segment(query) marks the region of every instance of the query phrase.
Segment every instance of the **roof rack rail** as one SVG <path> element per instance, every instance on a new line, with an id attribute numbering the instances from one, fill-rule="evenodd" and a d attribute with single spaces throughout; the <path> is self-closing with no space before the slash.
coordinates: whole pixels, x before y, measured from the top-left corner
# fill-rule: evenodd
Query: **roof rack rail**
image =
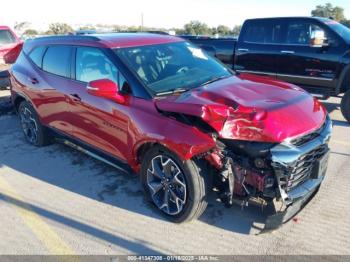
<path id="1" fill-rule="evenodd" d="M 94 41 L 100 41 L 100 38 L 96 37 L 97 36 L 87 35 L 54 35 L 52 36 L 46 36 L 35 38 L 34 41 L 39 41 L 44 40 L 42 41 L 54 39 L 57 40 L 80 40 L 96 42 Z"/>
<path id="2" fill-rule="evenodd" d="M 113 31 L 108 33 L 114 33 L 112 34 L 117 33 L 148 33 L 157 34 L 164 35 L 168 35 L 170 34 L 164 31 L 152 30 L 141 31 L 135 30 L 123 30 L 121 31 Z"/>

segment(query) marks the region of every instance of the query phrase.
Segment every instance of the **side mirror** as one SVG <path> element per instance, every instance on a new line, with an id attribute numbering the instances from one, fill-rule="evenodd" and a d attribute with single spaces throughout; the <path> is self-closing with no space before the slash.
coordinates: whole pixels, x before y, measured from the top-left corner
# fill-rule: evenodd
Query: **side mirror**
<path id="1" fill-rule="evenodd" d="M 116 102 L 120 104 L 124 104 L 126 101 L 126 97 L 120 93 L 118 89 L 118 85 L 114 82 L 108 79 L 99 79 L 101 80 L 97 80 L 89 82 L 86 88 L 88 93 L 94 96 L 106 98 Z"/>
<path id="2" fill-rule="evenodd" d="M 311 30 L 310 46 L 313 47 L 321 47 L 325 45 L 325 39 L 326 41 L 325 32 L 323 30 L 317 29 L 312 31 Z"/>

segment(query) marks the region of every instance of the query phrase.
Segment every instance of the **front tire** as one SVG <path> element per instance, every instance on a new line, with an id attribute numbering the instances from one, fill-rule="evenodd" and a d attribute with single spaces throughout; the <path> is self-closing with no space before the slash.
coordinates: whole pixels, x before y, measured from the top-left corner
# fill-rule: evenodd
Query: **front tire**
<path id="1" fill-rule="evenodd" d="M 50 143 L 50 138 L 45 127 L 41 124 L 38 116 L 35 110 L 32 105 L 28 102 L 26 101 L 22 101 L 18 108 L 18 113 L 20 118 L 22 129 L 22 130 L 27 141 L 31 144 L 39 147 L 44 146 Z"/>
<path id="2" fill-rule="evenodd" d="M 348 90 L 344 95 L 341 101 L 341 111 L 345 119 L 350 123 L 350 89 L 348 89 Z"/>
<path id="3" fill-rule="evenodd" d="M 191 160 L 183 161 L 175 154 L 163 147 L 159 146 L 155 146 L 146 153 L 142 162 L 141 173 L 141 180 L 146 194 L 146 198 L 150 200 L 167 218 L 174 222 L 178 223 L 190 221 L 197 218 L 206 210 L 208 190 L 204 172 L 206 168 L 201 168 L 201 165 Z"/>

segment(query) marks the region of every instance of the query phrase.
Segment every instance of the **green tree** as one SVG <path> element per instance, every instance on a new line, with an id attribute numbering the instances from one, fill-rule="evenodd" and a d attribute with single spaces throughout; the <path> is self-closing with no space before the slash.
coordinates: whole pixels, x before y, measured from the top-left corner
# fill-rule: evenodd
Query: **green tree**
<path id="1" fill-rule="evenodd" d="M 49 25 L 49 31 L 45 32 L 48 34 L 55 34 L 53 35 L 65 34 L 74 32 L 74 31 L 71 26 L 65 23 L 53 23 Z"/>
<path id="2" fill-rule="evenodd" d="M 125 30 L 132 32 L 136 32 L 141 31 L 141 27 L 139 26 L 130 26 Z M 146 30 L 145 26 L 143 29 Z"/>
<path id="3" fill-rule="evenodd" d="M 97 28 L 92 25 L 83 25 L 85 26 L 81 26 L 80 25 L 79 30 L 97 30 L 95 29 Z"/>
<path id="4" fill-rule="evenodd" d="M 335 20 L 337 21 L 341 21 L 345 20 L 344 11 L 345 10 L 341 7 L 337 6 L 333 7 L 334 6 L 330 3 L 326 3 L 325 5 L 317 5 L 315 9 L 311 11 L 311 15 L 313 16 L 324 17 L 331 17 Z"/>
<path id="5" fill-rule="evenodd" d="M 219 25 L 218 27 L 217 25 L 216 32 L 220 35 L 230 35 L 231 33 L 231 32 L 230 28 L 224 25 Z"/>
<path id="6" fill-rule="evenodd" d="M 29 29 L 25 30 L 23 34 L 26 35 L 35 36 L 33 35 L 38 35 L 39 34 L 37 30 L 33 29 Z"/>
<path id="7" fill-rule="evenodd" d="M 234 27 L 231 32 L 232 35 L 235 36 L 239 36 L 242 26 L 243 25 L 238 25 L 234 26 Z"/>
<path id="8" fill-rule="evenodd" d="M 178 35 L 182 35 L 186 34 L 184 28 L 173 28 L 170 30 L 174 30 L 177 36 Z"/>
<path id="9" fill-rule="evenodd" d="M 208 35 L 212 34 L 211 30 L 208 26 L 208 25 L 199 21 L 190 21 L 190 22 L 184 25 L 184 32 L 185 34 L 196 35 Z"/>

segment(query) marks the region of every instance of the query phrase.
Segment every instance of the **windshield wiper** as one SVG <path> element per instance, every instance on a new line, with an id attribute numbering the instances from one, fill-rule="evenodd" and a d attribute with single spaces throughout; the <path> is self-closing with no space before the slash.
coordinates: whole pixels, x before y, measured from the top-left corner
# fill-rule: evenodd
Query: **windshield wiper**
<path id="1" fill-rule="evenodd" d="M 215 77 L 214 77 L 205 82 L 200 85 L 201 86 L 202 86 L 218 81 L 222 79 L 230 77 L 232 75 L 223 75 L 225 76 Z"/>
<path id="2" fill-rule="evenodd" d="M 190 89 L 182 88 L 177 88 L 175 89 L 174 89 L 162 92 L 156 93 L 157 96 L 168 95 L 179 93 L 182 93 L 187 91 Z"/>

